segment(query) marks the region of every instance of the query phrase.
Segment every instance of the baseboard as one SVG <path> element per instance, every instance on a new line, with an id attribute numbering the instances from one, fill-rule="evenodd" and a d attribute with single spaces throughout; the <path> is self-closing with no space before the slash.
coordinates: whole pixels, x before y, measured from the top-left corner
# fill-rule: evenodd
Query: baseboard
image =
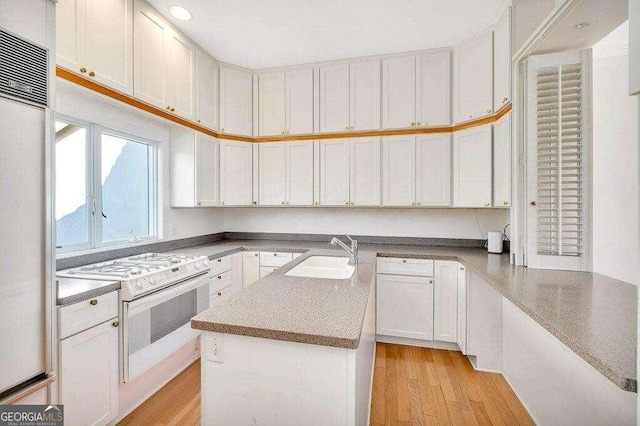
<path id="1" fill-rule="evenodd" d="M 518 392 L 511 382 L 506 374 L 502 373 L 501 373 L 505 380 L 516 396 L 529 415 L 532 420 L 536 425 L 540 425 L 540 423 L 535 417 L 527 405 L 518 393 Z"/>
<path id="2" fill-rule="evenodd" d="M 460 351 L 458 344 L 448 342 L 432 341 L 426 341 L 392 336 L 376 335 L 376 342 L 395 344 L 413 346 L 430 348 L 435 349 L 451 350 Z"/>

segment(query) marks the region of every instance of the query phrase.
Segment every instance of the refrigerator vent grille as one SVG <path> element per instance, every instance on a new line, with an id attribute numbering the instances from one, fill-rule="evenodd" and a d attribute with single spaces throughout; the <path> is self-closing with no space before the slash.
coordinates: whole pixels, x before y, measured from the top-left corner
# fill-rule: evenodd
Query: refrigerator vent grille
<path id="1" fill-rule="evenodd" d="M 44 106 L 48 106 L 48 51 L 21 38 L 0 29 L 0 94 L 6 95 Z"/>

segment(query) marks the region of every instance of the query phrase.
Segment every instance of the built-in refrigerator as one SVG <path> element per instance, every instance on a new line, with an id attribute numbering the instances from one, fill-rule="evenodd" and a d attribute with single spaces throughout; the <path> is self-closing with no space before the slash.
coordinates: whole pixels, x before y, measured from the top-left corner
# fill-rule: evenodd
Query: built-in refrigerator
<path id="1" fill-rule="evenodd" d="M 23 389 L 48 379 L 48 330 L 51 309 L 47 305 L 51 289 L 47 288 L 50 272 L 47 265 L 51 255 L 49 215 L 51 203 L 46 189 L 49 185 L 47 151 L 47 128 L 49 124 L 49 51 L 0 27 L 0 400 L 6 400 Z"/>

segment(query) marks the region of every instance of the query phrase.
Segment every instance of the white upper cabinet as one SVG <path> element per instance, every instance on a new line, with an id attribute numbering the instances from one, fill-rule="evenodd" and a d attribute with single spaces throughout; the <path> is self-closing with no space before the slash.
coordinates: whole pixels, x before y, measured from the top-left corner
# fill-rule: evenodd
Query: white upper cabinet
<path id="1" fill-rule="evenodd" d="M 511 64 L 511 7 L 507 6 L 494 27 L 494 99 L 493 104 L 496 111 L 500 109 L 511 101 L 511 79 L 512 75 Z"/>
<path id="2" fill-rule="evenodd" d="M 451 202 L 451 134 L 437 134 L 416 135 L 416 206 L 450 206 Z"/>
<path id="3" fill-rule="evenodd" d="M 380 129 L 380 61 L 371 61 L 349 64 L 320 67 L 320 132 L 336 132 Z"/>
<path id="4" fill-rule="evenodd" d="M 164 109 L 169 112 L 188 119 L 193 119 L 195 106 L 194 98 L 195 86 L 195 45 L 189 40 L 178 32 L 150 6 L 142 1 L 136 1 L 134 11 L 134 49 L 135 53 L 134 70 L 134 96 L 143 101 Z"/>
<path id="5" fill-rule="evenodd" d="M 165 80 L 164 78 L 166 100 L 169 111 L 184 118 L 190 119 L 194 119 L 195 107 L 194 97 L 195 89 L 195 46 L 187 39 L 169 28 L 165 30 L 166 39 L 165 46 Z"/>
<path id="6" fill-rule="evenodd" d="M 496 207 L 508 207 L 511 203 L 511 115 L 511 111 L 494 124 L 493 135 L 493 202 Z"/>
<path id="7" fill-rule="evenodd" d="M 170 146 L 171 207 L 210 207 L 219 205 L 219 143 L 217 139 L 183 127 L 172 128 Z"/>
<path id="8" fill-rule="evenodd" d="M 307 142 L 286 142 L 286 204 L 293 206 L 309 206 L 313 205 L 314 197 L 314 146 L 312 141 Z"/>
<path id="9" fill-rule="evenodd" d="M 455 343 L 457 342 L 457 328 L 458 284 L 458 262 L 454 261 L 442 261 L 436 260 L 434 270 L 434 340 Z"/>
<path id="10" fill-rule="evenodd" d="M 482 34 L 466 41 L 456 47 L 454 51 L 454 81 L 453 85 L 454 95 L 454 114 L 455 122 L 463 122 L 489 115 L 493 113 L 493 35 L 491 31 L 487 31 Z"/>
<path id="11" fill-rule="evenodd" d="M 132 43 L 133 39 L 132 0 L 60 0 L 56 6 L 56 61 L 58 65 L 80 74 L 108 87 L 129 95 L 133 95 L 133 54 Z"/>
<path id="12" fill-rule="evenodd" d="M 382 204 L 385 206 L 411 206 L 415 204 L 416 174 L 415 162 L 416 146 L 415 136 L 409 135 L 404 136 L 392 136 L 383 138 L 382 191 Z"/>
<path id="13" fill-rule="evenodd" d="M 286 72 L 286 130 L 287 134 L 304 134 L 313 133 L 314 118 L 314 99 L 313 95 L 314 87 L 313 69 L 308 69 L 294 70 Z"/>
<path id="14" fill-rule="evenodd" d="M 216 130 L 218 129 L 218 109 L 219 99 L 218 95 L 219 75 L 219 70 L 215 59 L 200 49 L 196 50 L 196 78 L 195 82 L 196 86 L 195 95 L 195 112 L 196 122 L 205 127 Z"/>
<path id="15" fill-rule="evenodd" d="M 349 64 L 343 65 L 336 65 L 321 67 L 320 70 L 320 132 L 337 132 L 348 131 L 350 126 L 349 115 L 350 88 L 349 84 L 350 76 Z"/>
<path id="16" fill-rule="evenodd" d="M 380 206 L 380 137 L 370 137 L 368 138 L 353 138 L 350 142 L 350 206 Z"/>
<path id="17" fill-rule="evenodd" d="M 350 130 L 369 130 L 380 129 L 380 114 L 381 92 L 380 86 L 381 72 L 380 61 L 371 61 L 369 62 L 361 62 L 350 64 Z"/>
<path id="18" fill-rule="evenodd" d="M 450 115 L 451 105 L 451 55 L 449 51 L 423 55 L 416 57 L 416 126 L 428 126 L 447 125 L 451 123 Z"/>
<path id="19" fill-rule="evenodd" d="M 311 206 L 313 202 L 313 172 L 314 168 L 313 159 L 313 142 L 282 142 L 278 143 L 259 143 L 259 204 L 263 206 Z"/>
<path id="20" fill-rule="evenodd" d="M 450 106 L 451 56 L 449 51 L 422 55 L 417 57 L 411 56 L 390 59 L 383 61 L 383 128 L 399 128 L 444 125 L 450 124 Z"/>
<path id="21" fill-rule="evenodd" d="M 134 97 L 161 108 L 167 108 L 164 81 L 165 52 L 165 40 L 164 27 L 161 20 L 156 11 L 142 1 L 136 1 L 134 13 L 134 48 L 135 52 L 134 71 Z"/>
<path id="22" fill-rule="evenodd" d="M 253 134 L 253 78 L 251 73 L 237 69 L 224 67 L 220 67 L 220 132 L 250 136 Z"/>
<path id="23" fill-rule="evenodd" d="M 324 206 L 349 206 L 349 181 L 350 169 L 349 160 L 350 146 L 349 139 L 331 139 L 320 141 L 320 204 Z"/>
<path id="24" fill-rule="evenodd" d="M 286 205 L 286 148 L 285 143 L 263 143 L 259 145 L 259 204 L 265 206 Z"/>
<path id="25" fill-rule="evenodd" d="M 416 58 L 412 56 L 389 59 L 382 62 L 383 72 L 383 90 L 382 94 L 383 102 L 383 111 L 382 128 L 402 128 L 415 126 L 416 108 Z"/>
<path id="26" fill-rule="evenodd" d="M 285 72 L 274 72 L 270 73 L 260 74 L 258 78 L 259 90 L 258 100 L 259 104 L 259 133 L 261 136 L 272 135 L 282 135 L 286 133 L 286 81 Z"/>
<path id="27" fill-rule="evenodd" d="M 246 142 L 240 142 L 225 140 L 220 140 L 220 204 L 226 206 L 245 206 L 252 205 L 253 199 L 253 144 Z"/>
<path id="28" fill-rule="evenodd" d="M 453 152 L 453 182 L 454 188 L 453 192 L 454 198 L 453 203 L 454 207 L 490 207 L 492 196 L 492 136 L 491 125 L 485 125 L 454 133 Z"/>
<path id="29" fill-rule="evenodd" d="M 259 92 L 258 98 L 259 106 L 259 132 L 260 136 L 290 134 L 313 133 L 313 69 L 308 69 L 260 74 L 258 78 Z"/>

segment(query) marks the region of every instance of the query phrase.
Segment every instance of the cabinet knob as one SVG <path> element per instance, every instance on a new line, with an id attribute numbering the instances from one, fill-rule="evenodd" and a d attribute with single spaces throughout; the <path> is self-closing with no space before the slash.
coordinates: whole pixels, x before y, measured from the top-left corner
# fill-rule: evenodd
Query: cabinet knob
<path id="1" fill-rule="evenodd" d="M 220 204 L 223 205 L 226 203 L 223 201 L 221 201 Z"/>
<path id="2" fill-rule="evenodd" d="M 89 72 L 89 76 L 94 77 L 95 77 L 95 72 L 91 71 Z"/>
<path id="3" fill-rule="evenodd" d="M 345 201 L 345 205 L 347 205 L 348 207 L 349 203 L 348 201 L 347 201 Z"/>
<path id="4" fill-rule="evenodd" d="M 220 130 L 221 132 L 225 132 L 225 130 L 223 126 Z"/>
<path id="5" fill-rule="evenodd" d="M 216 278 L 221 279 L 222 279 L 222 276 L 220 275 Z"/>
<path id="6" fill-rule="evenodd" d="M 286 132 L 287 136 L 290 132 L 288 129 Z"/>
<path id="7" fill-rule="evenodd" d="M 220 296 L 223 294 L 220 292 L 218 292 L 217 295 Z"/>
<path id="8" fill-rule="evenodd" d="M 218 262 L 222 262 L 222 259 L 220 258 L 217 259 Z"/>
<path id="9" fill-rule="evenodd" d="M 281 205 L 285 205 L 285 201 L 283 201 L 282 200 Z"/>
<path id="10" fill-rule="evenodd" d="M 119 321 L 113 321 L 111 325 L 112 325 L 112 326 L 117 328 L 119 325 Z"/>
<path id="11" fill-rule="evenodd" d="M 416 124 L 416 122 L 411 122 L 411 126 L 415 126 Z"/>
<path id="12" fill-rule="evenodd" d="M 315 202 L 314 205 L 317 206 L 319 205 L 319 202 Z"/>
<path id="13" fill-rule="evenodd" d="M 344 130 L 347 131 L 349 131 L 350 127 L 349 129 L 349 126 L 345 126 Z"/>
<path id="14" fill-rule="evenodd" d="M 473 118 L 473 115 L 470 115 L 469 117 L 470 119 Z"/>
<path id="15" fill-rule="evenodd" d="M 273 256 L 276 257 L 277 257 L 277 253 L 273 253 Z"/>
<path id="16" fill-rule="evenodd" d="M 255 253 L 254 256 L 257 256 L 255 257 L 259 256 L 259 253 Z"/>
<path id="17" fill-rule="evenodd" d="M 82 67 L 81 69 L 80 67 L 80 71 L 81 73 L 85 73 L 87 72 L 86 68 Z"/>
<path id="18" fill-rule="evenodd" d="M 281 134 L 284 135 L 285 133 L 284 129 L 283 131 L 282 129 Z"/>
<path id="19" fill-rule="evenodd" d="M 486 202 L 485 204 L 484 202 L 484 207 L 489 207 L 490 205 L 490 203 Z"/>
<path id="20" fill-rule="evenodd" d="M 417 202 L 416 206 L 417 204 L 417 206 L 421 206 L 421 202 Z"/>
<path id="21" fill-rule="evenodd" d="M 433 284 L 433 279 L 429 279 L 428 283 L 429 282 L 431 284 Z"/>
<path id="22" fill-rule="evenodd" d="M 459 269 L 461 270 L 459 271 L 464 271 L 464 267 L 461 266 Z"/>
<path id="23" fill-rule="evenodd" d="M 199 201 L 197 203 L 198 206 L 201 206 L 202 203 Z"/>
<path id="24" fill-rule="evenodd" d="M 508 101 L 508 97 L 504 97 L 502 101 L 504 103 L 506 103 Z"/>
<path id="25" fill-rule="evenodd" d="M 404 259 L 403 258 L 402 263 L 406 263 L 407 261 L 408 260 Z"/>
<path id="26" fill-rule="evenodd" d="M 175 108 L 173 107 L 171 107 L 171 112 L 174 112 L 175 110 Z"/>
<path id="27" fill-rule="evenodd" d="M 506 206 L 510 205 L 509 204 L 509 202 L 507 201 L 503 201 L 503 205 Z"/>
<path id="28" fill-rule="evenodd" d="M 412 206 L 416 206 L 416 203 L 414 202 L 411 203 Z"/>
<path id="29" fill-rule="evenodd" d="M 91 299 L 89 303 L 94 306 L 98 304 L 98 300 L 96 299 Z"/>
<path id="30" fill-rule="evenodd" d="M 253 201 L 252 203 L 253 205 L 257 205 L 257 201 Z"/>
<path id="31" fill-rule="evenodd" d="M 166 110 L 170 110 L 172 108 L 170 106 L 166 106 Z"/>
<path id="32" fill-rule="evenodd" d="M 288 205 L 290 204 L 289 201 L 286 201 L 285 204 Z"/>
<path id="33" fill-rule="evenodd" d="M 537 204 L 537 202 L 535 201 L 531 201 L 530 204 L 532 206 L 536 206 Z"/>
<path id="34" fill-rule="evenodd" d="M 488 114 L 489 114 L 493 111 L 491 109 L 487 109 L 486 112 Z"/>
<path id="35" fill-rule="evenodd" d="M 197 123 L 201 123 L 201 119 L 197 119 Z"/>
<path id="36" fill-rule="evenodd" d="M 420 126 L 421 124 L 421 122 L 416 122 L 416 126 Z"/>

